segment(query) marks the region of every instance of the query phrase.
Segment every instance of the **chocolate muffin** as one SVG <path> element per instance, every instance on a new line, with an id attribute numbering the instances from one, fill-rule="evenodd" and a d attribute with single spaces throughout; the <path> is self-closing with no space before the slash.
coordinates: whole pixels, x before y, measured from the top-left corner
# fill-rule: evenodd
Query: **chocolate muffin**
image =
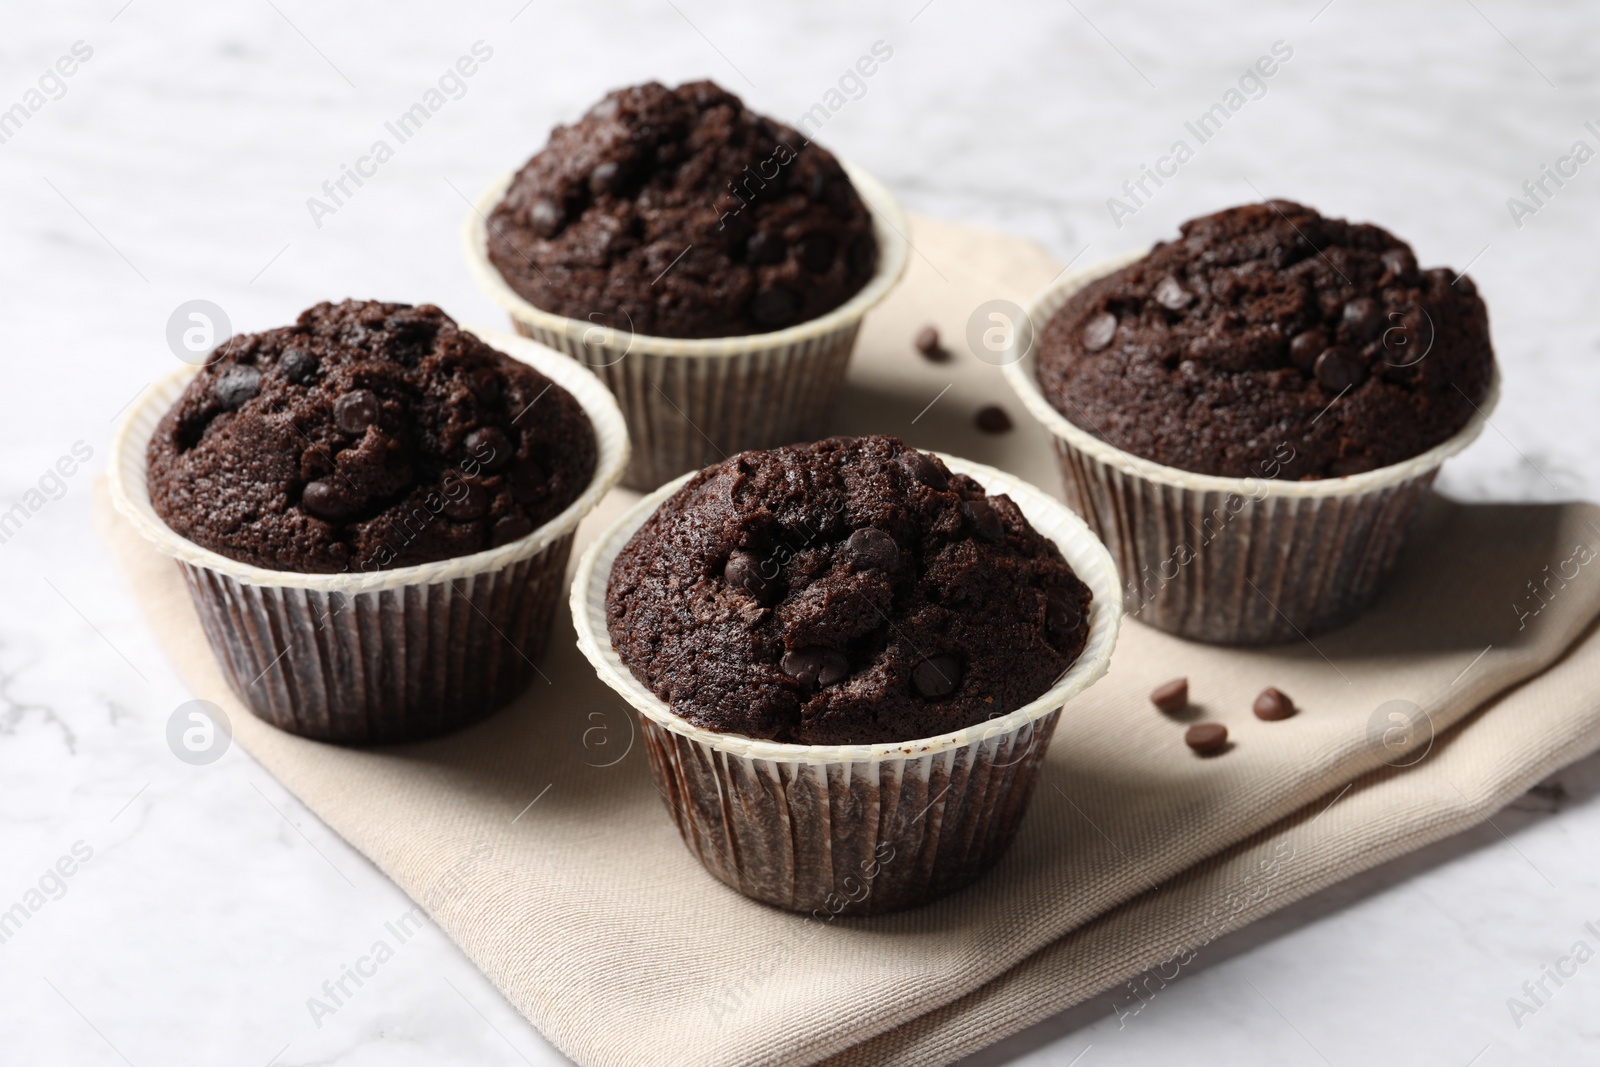
<path id="1" fill-rule="evenodd" d="M 489 347 L 435 307 L 349 300 L 305 310 L 294 326 L 233 338 L 219 348 L 159 423 L 147 451 L 149 492 L 154 510 L 178 534 L 227 557 L 263 568 L 308 573 L 381 570 L 470 554 L 523 537 L 564 510 L 587 487 L 595 469 L 598 445 L 587 415 L 569 393 L 535 370 Z"/>
<path id="2" fill-rule="evenodd" d="M 834 156 L 785 125 L 753 113 L 735 96 L 707 80 L 669 89 L 655 82 L 611 92 L 574 125 L 556 127 L 547 145 L 520 170 L 487 222 L 489 260 L 515 291 L 542 310 L 639 334 L 678 338 L 704 338 L 766 333 L 813 319 L 841 305 L 863 288 L 876 269 L 878 249 L 869 212 Z"/>
<path id="3" fill-rule="evenodd" d="M 1015 710 L 1044 693 L 1077 658 L 1087 642 L 1090 595 L 1052 541 L 1035 531 L 1008 496 L 988 496 L 978 483 L 892 437 L 870 435 L 743 453 L 696 475 L 636 532 L 614 561 L 606 595 L 607 629 L 622 662 L 678 715 L 707 729 L 800 744 L 849 744 L 909 741 L 954 731 Z"/>
<path id="4" fill-rule="evenodd" d="M 1186 222 L 1178 240 L 1159 244 L 1145 257 L 1082 288 L 1052 317 L 1039 338 L 1038 375 L 1045 398 L 1072 423 L 1115 447 L 1161 464 L 1208 475 L 1309 480 L 1355 474 L 1403 461 L 1442 443 L 1466 426 L 1488 389 L 1494 372 L 1486 309 L 1471 280 L 1444 268 L 1420 270 L 1410 246 L 1379 227 L 1323 217 L 1308 207 L 1282 200 L 1238 207 Z"/>

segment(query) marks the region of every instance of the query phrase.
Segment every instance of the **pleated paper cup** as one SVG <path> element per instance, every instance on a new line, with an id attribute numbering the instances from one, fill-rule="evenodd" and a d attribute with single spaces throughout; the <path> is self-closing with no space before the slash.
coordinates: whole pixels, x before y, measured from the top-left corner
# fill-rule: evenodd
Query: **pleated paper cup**
<path id="1" fill-rule="evenodd" d="M 707 730 L 682 719 L 633 675 L 612 646 L 606 623 L 605 594 L 613 563 L 623 546 L 657 508 L 689 480 L 683 476 L 646 497 L 599 537 L 579 561 L 571 594 L 579 647 L 604 681 L 637 710 L 653 776 L 687 846 L 711 874 L 750 898 L 821 918 L 889 912 L 926 903 L 972 882 L 997 862 L 1016 834 L 1063 705 L 1105 675 L 1123 612 L 1118 577 L 1108 552 L 1081 520 L 1044 492 L 996 469 L 942 455 L 949 469 L 973 477 L 991 494 L 1008 494 L 1039 533 L 1052 539 L 1093 594 L 1086 648 L 1050 690 L 1019 709 L 960 731 L 901 743 L 822 746 L 780 743 Z"/>
<path id="2" fill-rule="evenodd" d="M 650 490 L 679 475 L 701 469 L 739 451 L 770 448 L 820 437 L 838 396 L 862 317 L 885 297 L 902 275 L 908 258 L 907 222 L 898 204 L 882 184 L 855 166 L 841 164 L 872 215 L 879 252 L 877 269 L 863 289 L 839 307 L 815 319 L 772 333 L 701 339 L 655 337 L 601 326 L 598 308 L 593 322 L 542 311 L 511 288 L 487 256 L 488 218 L 515 176 L 506 174 L 481 196 L 462 229 L 465 255 L 476 284 L 509 313 L 518 332 L 577 359 L 595 371 L 619 399 L 632 441 L 634 455 L 622 481 L 633 489 Z"/>
<path id="3" fill-rule="evenodd" d="M 1306 481 L 1202 475 L 1156 463 L 1107 444 L 1065 418 L 1044 396 L 1038 382 L 1036 338 L 1070 297 L 1088 283 L 1138 258 L 1125 258 L 1064 276 L 1031 301 L 1014 337 L 1005 375 L 1027 410 L 1053 434 L 1068 503 L 1108 545 L 1122 574 L 1127 611 L 1147 625 L 1190 639 L 1228 645 L 1258 645 L 1297 640 L 1351 620 L 1376 598 L 1396 561 L 1414 515 L 1444 462 L 1479 436 L 1499 396 L 1498 370 L 1473 418 L 1455 436 L 1409 460 L 1355 475 Z"/>
<path id="4" fill-rule="evenodd" d="M 530 365 L 575 396 L 592 424 L 598 447 L 596 469 L 585 491 L 559 515 L 520 540 L 482 552 L 420 565 L 355 574 L 305 574 L 254 567 L 206 549 L 172 531 L 151 507 L 145 454 L 154 429 L 200 368 L 185 367 L 155 384 L 124 418 L 114 436 L 108 480 L 116 508 L 157 550 L 178 562 L 214 653 L 232 689 L 257 717 L 289 732 L 323 741 L 362 745 L 410 742 L 461 728 L 509 702 L 531 682 L 551 631 L 576 527 L 621 477 L 629 452 L 625 426 L 613 397 L 595 377 L 573 361 L 514 335 L 475 331 L 487 344 Z"/>

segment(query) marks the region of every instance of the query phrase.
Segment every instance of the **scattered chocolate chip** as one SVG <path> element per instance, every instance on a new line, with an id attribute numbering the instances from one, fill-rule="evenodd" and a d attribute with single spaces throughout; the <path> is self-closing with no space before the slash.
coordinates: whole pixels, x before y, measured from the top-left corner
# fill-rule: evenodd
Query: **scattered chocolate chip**
<path id="1" fill-rule="evenodd" d="M 1083 329 L 1082 334 L 1083 343 L 1087 351 L 1094 352 L 1103 349 L 1110 344 L 1116 332 L 1118 321 L 1115 315 L 1104 311 L 1090 320 Z"/>
<path id="2" fill-rule="evenodd" d="M 755 555 L 745 550 L 735 550 L 730 556 L 723 570 L 724 580 L 731 586 L 744 592 L 763 604 L 771 602 L 774 585 L 761 574 L 761 563 Z"/>
<path id="3" fill-rule="evenodd" d="M 1259 694 L 1253 704 L 1253 710 L 1256 717 L 1265 721 L 1279 721 L 1293 716 L 1297 710 L 1288 696 L 1275 687 L 1269 687 Z"/>
<path id="4" fill-rule="evenodd" d="M 963 672 L 960 660 L 951 655 L 937 655 L 921 661 L 912 671 L 912 684 L 919 694 L 928 699 L 935 699 L 947 696 L 959 686 Z"/>
<path id="5" fill-rule="evenodd" d="M 1211 754 L 1219 751 L 1227 744 L 1228 734 L 1226 726 L 1218 723 L 1201 723 L 1189 727 L 1185 734 L 1185 743 L 1194 751 L 1201 754 Z"/>
<path id="6" fill-rule="evenodd" d="M 899 560 L 899 548 L 891 535 L 879 529 L 867 527 L 853 532 L 845 542 L 846 555 L 858 569 L 876 569 L 890 571 Z"/>
<path id="7" fill-rule="evenodd" d="M 1082 620 L 1081 608 L 1075 598 L 1062 589 L 1052 589 L 1046 593 L 1046 623 L 1052 629 L 1062 634 L 1067 634 L 1077 629 Z"/>
<path id="8" fill-rule="evenodd" d="M 1318 385 L 1329 392 L 1340 393 L 1347 389 L 1357 387 L 1365 378 L 1365 367 L 1358 358 L 1346 348 L 1335 346 L 1324 350 L 1317 358 L 1314 368 L 1314 375 Z"/>
<path id="9" fill-rule="evenodd" d="M 1188 679 L 1184 676 L 1167 682 L 1153 690 L 1150 695 L 1150 700 L 1158 709 L 1167 714 L 1177 714 L 1188 708 Z"/>
<path id="10" fill-rule="evenodd" d="M 1412 253 L 1406 248 L 1393 248 L 1383 253 L 1381 258 L 1386 268 L 1385 281 L 1409 281 L 1415 277 L 1418 265 Z"/>
<path id="11" fill-rule="evenodd" d="M 1475 284 L 1469 276 L 1463 274 L 1452 283 L 1454 288 L 1465 296 L 1470 297 L 1475 296 L 1477 292 Z"/>
<path id="12" fill-rule="evenodd" d="M 937 329 L 930 325 L 922 328 L 914 337 L 914 346 L 919 353 L 930 362 L 937 363 L 947 362 L 951 357 L 950 352 L 942 346 Z"/>
<path id="13" fill-rule="evenodd" d="M 502 398 L 503 388 L 500 375 L 490 368 L 480 367 L 469 372 L 467 379 L 469 387 L 479 401 L 491 405 Z"/>
<path id="14" fill-rule="evenodd" d="M 1345 323 L 1358 338 L 1364 341 L 1372 341 L 1382 332 L 1384 325 L 1383 309 L 1374 298 L 1363 296 L 1350 301 L 1343 307 L 1343 318 Z"/>
<path id="15" fill-rule="evenodd" d="M 526 515 L 515 513 L 496 519 L 491 531 L 492 546 L 498 547 L 519 539 L 533 532 L 535 528 L 533 523 Z"/>
<path id="16" fill-rule="evenodd" d="M 597 196 L 616 192 L 620 184 L 621 170 L 617 163 L 610 161 L 599 163 L 589 174 L 589 186 L 592 193 Z"/>
<path id="17" fill-rule="evenodd" d="M 1290 360 L 1295 367 L 1308 375 L 1312 373 L 1317 357 L 1330 346 L 1327 333 L 1320 329 L 1313 329 L 1299 333 L 1292 338 L 1289 348 Z"/>
<path id="18" fill-rule="evenodd" d="M 561 230 L 565 220 L 562 208 L 552 200 L 541 198 L 534 201 L 529 211 L 529 219 L 532 227 L 539 236 L 552 239 Z"/>
<path id="19" fill-rule="evenodd" d="M 799 308 L 799 302 L 795 295 L 785 288 L 774 286 L 758 290 L 751 304 L 751 314 L 758 324 L 772 328 L 777 328 L 786 325 L 792 321 Z"/>
<path id="20" fill-rule="evenodd" d="M 840 651 L 813 646 L 786 652 L 779 663 L 784 673 L 808 689 L 831 686 L 847 679 L 851 673 L 849 658 Z"/>
<path id="21" fill-rule="evenodd" d="M 935 490 L 942 491 L 948 487 L 948 480 L 939 463 L 932 457 L 922 452 L 914 450 L 905 450 L 899 457 L 899 463 L 921 483 Z"/>
<path id="22" fill-rule="evenodd" d="M 814 273 L 823 273 L 831 268 L 835 259 L 837 246 L 834 238 L 824 235 L 811 235 L 802 240 L 798 249 L 800 261 L 805 268 Z"/>
<path id="23" fill-rule="evenodd" d="M 252 365 L 234 365 L 219 374 L 212 386 L 212 392 L 217 402 L 227 409 L 236 409 L 260 393 L 260 370 Z"/>
<path id="24" fill-rule="evenodd" d="M 459 521 L 471 521 L 483 517 L 488 511 L 490 500 L 487 490 L 481 485 L 475 482 L 460 481 L 447 487 L 443 511 L 449 518 Z"/>
<path id="25" fill-rule="evenodd" d="M 1010 431 L 1013 427 L 1012 421 L 1005 409 L 996 405 L 989 405 L 980 409 L 975 415 L 974 420 L 975 424 L 980 431 L 991 434 L 1000 434 Z"/>
<path id="26" fill-rule="evenodd" d="M 1166 276 L 1158 283 L 1154 291 L 1154 296 L 1157 302 L 1167 309 L 1175 311 L 1183 309 L 1193 300 L 1193 294 L 1186 290 L 1177 279 L 1171 276 Z"/>
<path id="27" fill-rule="evenodd" d="M 303 490 L 301 503 L 304 510 L 315 517 L 331 522 L 335 522 L 347 517 L 354 512 L 348 497 L 341 489 L 330 481 L 320 479 L 309 482 Z"/>
<path id="28" fill-rule="evenodd" d="M 504 468 L 513 458 L 513 450 L 505 434 L 498 427 L 488 426 L 475 429 L 468 433 L 464 441 L 469 457 L 474 460 L 486 471 L 493 472 Z"/>
<path id="29" fill-rule="evenodd" d="M 370 390 L 356 389 L 339 397 L 334 406 L 334 420 L 339 429 L 347 434 L 358 435 L 364 433 L 367 427 L 377 421 L 379 413 L 379 403 L 376 397 Z"/>
<path id="30" fill-rule="evenodd" d="M 318 368 L 318 361 L 314 356 L 302 349 L 290 348 L 283 352 L 278 361 L 279 368 L 286 379 L 295 384 L 305 384 L 315 373 Z"/>
<path id="31" fill-rule="evenodd" d="M 1003 521 L 986 500 L 963 500 L 961 507 L 961 512 L 977 537 L 992 544 L 1005 540 L 1006 532 Z"/>
<path id="32" fill-rule="evenodd" d="M 746 257 L 749 262 L 756 265 L 768 265 L 777 263 L 783 260 L 786 254 L 786 245 L 782 238 L 766 231 L 759 231 L 749 237 L 746 243 Z"/>
<path id="33" fill-rule="evenodd" d="M 530 458 L 518 462 L 506 475 L 507 482 L 515 499 L 520 503 L 529 504 L 543 497 L 549 490 L 549 474 L 538 462 Z"/>

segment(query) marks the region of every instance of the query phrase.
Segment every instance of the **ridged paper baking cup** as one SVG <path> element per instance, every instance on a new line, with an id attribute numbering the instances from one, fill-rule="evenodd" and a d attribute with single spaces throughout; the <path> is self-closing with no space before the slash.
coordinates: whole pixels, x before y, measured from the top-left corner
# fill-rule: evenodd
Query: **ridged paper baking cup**
<path id="1" fill-rule="evenodd" d="M 971 476 L 993 494 L 1008 494 L 1040 533 L 1051 538 L 1093 594 L 1088 642 L 1078 659 L 1046 693 L 1016 711 L 953 733 L 892 744 L 817 746 L 780 743 L 706 730 L 679 717 L 632 674 L 613 649 L 606 624 L 605 593 L 613 563 L 625 543 L 653 512 L 689 479 L 681 477 L 642 500 L 596 540 L 579 561 L 571 596 L 579 646 L 601 677 L 639 712 L 652 774 L 686 844 L 711 874 L 747 896 L 793 911 L 831 915 L 889 912 L 925 903 L 973 881 L 998 860 L 1016 833 L 1063 705 L 1106 673 L 1122 612 L 1119 580 L 1110 555 L 1082 520 L 1039 489 L 992 468 L 942 455 L 951 470 Z"/>
<path id="2" fill-rule="evenodd" d="M 476 283 L 509 314 L 518 332 L 577 359 L 599 374 L 619 400 L 633 442 L 633 456 L 623 483 L 644 491 L 744 450 L 774 447 L 820 437 L 838 394 L 862 317 L 888 293 L 904 271 L 908 256 L 907 223 L 896 201 L 880 183 L 856 167 L 841 163 L 872 216 L 879 249 L 878 269 L 863 289 L 843 305 L 815 319 L 773 333 L 702 339 L 666 338 L 630 333 L 541 310 L 513 290 L 487 258 L 487 219 L 514 177 L 506 174 L 480 197 L 462 231 L 465 255 Z"/>
<path id="3" fill-rule="evenodd" d="M 1350 620 L 1375 599 L 1394 565 L 1415 512 L 1445 460 L 1470 444 L 1480 434 L 1499 396 L 1498 370 L 1471 421 L 1453 437 L 1412 459 L 1361 474 L 1308 481 L 1206 476 L 1152 462 L 1107 444 L 1069 421 L 1047 401 L 1038 383 L 1035 338 L 1070 297 L 1087 283 L 1138 258 L 1128 257 L 1064 276 L 1030 302 L 1013 340 L 1015 358 L 1003 368 L 1009 382 L 1029 412 L 1052 432 L 1069 504 L 1103 540 L 1118 562 L 1128 612 L 1144 623 L 1185 638 L 1233 646 L 1293 641 Z"/>
<path id="4" fill-rule="evenodd" d="M 180 564 L 208 639 L 230 685 L 256 716 L 285 730 L 320 740 L 350 744 L 387 744 L 418 740 L 464 726 L 512 700 L 531 680 L 553 624 L 575 528 L 620 478 L 629 454 L 625 425 L 613 397 L 595 377 L 576 363 L 515 335 L 473 330 L 490 346 L 531 365 L 575 396 L 593 425 L 598 448 L 596 471 L 584 492 L 559 515 L 522 539 L 482 552 L 421 565 L 356 574 L 304 574 L 253 567 L 204 548 L 172 532 L 151 507 L 147 481 L 146 449 L 157 424 L 199 369 L 185 366 L 154 385 L 125 416 L 114 435 L 109 475 L 114 505 L 151 544 Z"/>

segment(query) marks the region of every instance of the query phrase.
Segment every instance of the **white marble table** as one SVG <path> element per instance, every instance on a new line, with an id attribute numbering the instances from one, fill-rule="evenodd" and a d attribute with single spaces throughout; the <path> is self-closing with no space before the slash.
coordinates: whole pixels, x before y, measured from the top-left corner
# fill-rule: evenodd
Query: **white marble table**
<path id="1" fill-rule="evenodd" d="M 1600 496 L 1599 332 L 1595 160 L 1515 219 L 1506 202 L 1581 139 L 1600 149 L 1595 12 L 1573 0 L 1533 10 L 1501 0 L 1400 4 L 1342 0 L 1247 5 L 1251 14 L 1218 14 L 1199 5 L 904 0 L 867 11 L 846 0 L 733 8 L 695 0 L 366 5 L 365 13 L 295 0 L 218 4 L 101 0 L 6 12 L 0 107 L 41 105 L 0 128 L 0 188 L 6 339 L 0 400 L 0 512 L 29 499 L 41 504 L 0 546 L 0 910 L 47 888 L 31 918 L 0 945 L 0 1059 L 7 1063 L 395 1064 L 565 1062 L 436 929 L 418 935 L 338 1014 L 313 1023 L 305 1002 L 409 902 L 237 748 L 205 768 L 174 760 L 163 731 L 186 692 L 162 658 L 89 526 L 89 495 L 115 414 L 174 360 L 164 335 L 172 309 L 195 297 L 215 301 L 245 330 L 277 325 L 314 300 L 355 295 L 438 303 L 466 321 L 499 321 L 462 270 L 455 241 L 464 201 L 610 86 L 710 75 L 778 117 L 798 118 L 879 40 L 894 54 L 828 121 L 819 139 L 883 177 L 911 208 L 1033 235 L 1064 259 L 1110 255 L 1170 233 L 1182 218 L 1263 194 L 1297 197 L 1330 212 L 1386 223 L 1413 242 L 1425 264 L 1468 265 L 1489 300 L 1507 385 L 1493 431 L 1447 469 L 1440 486 L 1462 498 L 1534 500 Z M 1585 966 L 1518 1027 L 1505 1003 L 1600 922 L 1600 761 L 1588 760 L 1479 830 L 1354 880 L 1232 937 L 1122 1028 L 1098 1000 L 968 1060 L 984 1064 L 1227 1062 L 1231 1064 L 1579 1062 L 1594 1057 L 1600 963 Z M 306 205 L 479 40 L 493 56 L 371 179 L 317 220 Z M 1114 220 L 1108 204 L 1278 41 L 1293 54 L 1164 185 Z M 45 473 L 76 446 L 93 457 L 58 482 Z M 38 79 L 81 41 L 71 77 Z"/>

